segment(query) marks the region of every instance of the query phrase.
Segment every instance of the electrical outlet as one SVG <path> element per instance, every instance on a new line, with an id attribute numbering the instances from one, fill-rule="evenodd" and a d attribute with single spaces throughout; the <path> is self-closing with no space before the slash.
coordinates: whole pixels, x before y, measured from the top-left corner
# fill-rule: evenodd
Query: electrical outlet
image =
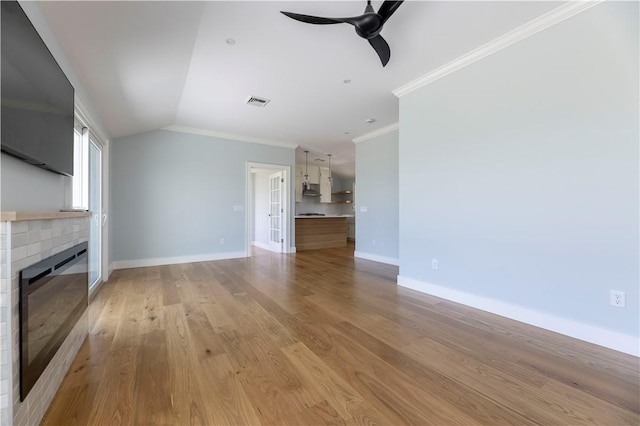
<path id="1" fill-rule="evenodd" d="M 626 304 L 625 297 L 625 292 L 621 291 L 614 290 L 610 290 L 610 304 L 615 307 L 624 308 Z"/>
<path id="2" fill-rule="evenodd" d="M 224 238 L 221 238 L 220 241 L 220 245 L 224 245 L 225 243 L 225 242 Z"/>
<path id="3" fill-rule="evenodd" d="M 438 259 L 434 259 L 436 258 L 432 259 L 432 268 L 433 270 L 437 270 L 438 268 Z"/>

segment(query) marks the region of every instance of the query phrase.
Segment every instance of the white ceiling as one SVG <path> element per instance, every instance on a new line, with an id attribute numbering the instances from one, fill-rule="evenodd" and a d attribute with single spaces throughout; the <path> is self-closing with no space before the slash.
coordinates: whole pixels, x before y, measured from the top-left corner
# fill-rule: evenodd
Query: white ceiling
<path id="1" fill-rule="evenodd" d="M 273 2 L 269 1 L 153 2 L 41 1 L 40 7 L 112 137 L 119 137 L 174 125 L 298 145 L 311 149 L 310 161 L 331 152 L 338 173 L 352 174 L 355 149 L 352 139 L 398 122 L 398 99 L 392 94 L 393 90 L 560 5 L 556 2 L 406 1 L 386 23 L 382 33 L 391 48 L 391 60 L 385 68 L 367 41 L 358 37 L 350 25 L 308 25 L 280 15 L 280 10 L 327 17 L 354 16 L 363 12 L 366 1 L 301 1 Z M 264 109 L 244 104 L 249 95 L 272 99 Z M 225 43 L 230 37 L 237 42 L 233 45 Z M 366 124 L 368 118 L 376 118 L 376 123 Z M 373 1 L 376 11 L 382 2 Z M 304 155 L 300 151 L 298 159 L 304 161 Z"/>

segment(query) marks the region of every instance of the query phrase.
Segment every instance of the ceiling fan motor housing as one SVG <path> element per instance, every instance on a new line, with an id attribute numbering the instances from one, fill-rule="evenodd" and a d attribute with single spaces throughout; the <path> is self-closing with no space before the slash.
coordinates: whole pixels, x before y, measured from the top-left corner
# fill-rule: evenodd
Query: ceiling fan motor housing
<path id="1" fill-rule="evenodd" d="M 353 22 L 356 32 L 359 36 L 366 39 L 370 39 L 378 35 L 382 29 L 384 21 L 377 13 L 368 13 L 361 16 Z"/>

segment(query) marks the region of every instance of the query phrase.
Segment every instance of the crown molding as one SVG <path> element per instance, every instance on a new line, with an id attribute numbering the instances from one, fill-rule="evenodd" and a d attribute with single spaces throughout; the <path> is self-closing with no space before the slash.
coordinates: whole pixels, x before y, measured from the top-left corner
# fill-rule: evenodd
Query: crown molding
<path id="1" fill-rule="evenodd" d="M 352 141 L 356 144 L 366 141 L 385 134 L 399 129 L 399 123 L 394 123 L 384 127 L 380 129 L 374 131 L 355 138 Z"/>
<path id="2" fill-rule="evenodd" d="M 164 127 L 160 130 L 165 130 L 204 136 L 214 137 L 224 139 L 274 146 L 295 149 L 299 145 L 295 144 L 248 136 L 229 133 L 220 132 L 197 128 L 188 127 L 186 126 L 173 125 L 171 126 Z"/>
<path id="3" fill-rule="evenodd" d="M 533 20 L 469 52 L 446 64 L 392 91 L 395 96 L 401 97 L 459 70 L 497 52 L 555 25 L 602 2 L 604 0 L 571 0 L 561 6 L 548 12 Z"/>

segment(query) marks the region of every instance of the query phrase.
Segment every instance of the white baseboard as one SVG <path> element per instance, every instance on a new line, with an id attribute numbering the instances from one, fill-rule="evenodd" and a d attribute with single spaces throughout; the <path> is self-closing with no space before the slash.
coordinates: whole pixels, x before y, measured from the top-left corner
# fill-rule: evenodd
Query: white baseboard
<path id="1" fill-rule="evenodd" d="M 103 281 L 108 281 L 109 278 L 115 269 L 114 263 L 113 262 L 109 263 L 109 264 L 107 272 L 108 272 L 108 275 L 105 280 L 104 278 Z"/>
<path id="2" fill-rule="evenodd" d="M 398 285 L 462 304 L 545 329 L 621 352 L 640 357 L 640 339 L 636 336 L 628 335 L 568 319 L 517 305 L 448 288 L 423 282 L 399 275 L 397 279 Z"/>
<path id="3" fill-rule="evenodd" d="M 233 252 L 215 253 L 199 255 L 181 256 L 162 258 L 142 259 L 119 261 L 113 262 L 113 269 L 124 269 L 142 267 L 177 264 L 183 263 L 202 262 L 206 261 L 232 259 L 237 258 L 242 258 L 246 257 L 246 253 L 242 250 L 237 252 Z"/>
<path id="4" fill-rule="evenodd" d="M 272 251 L 268 244 L 267 244 L 260 242 L 256 241 L 252 241 L 252 245 L 263 249 Z"/>
<path id="5" fill-rule="evenodd" d="M 399 266 L 399 259 L 395 258 L 387 257 L 373 254 L 359 251 L 354 251 L 354 257 L 384 263 L 396 266 Z"/>
<path id="6" fill-rule="evenodd" d="M 252 245 L 272 252 L 279 253 L 281 253 L 280 252 L 273 249 L 267 244 L 260 242 L 254 241 L 253 240 Z M 294 247 L 290 247 L 289 246 L 288 251 L 281 252 L 284 253 L 296 253 L 296 248 Z M 286 246 L 284 250 L 287 250 Z"/>

